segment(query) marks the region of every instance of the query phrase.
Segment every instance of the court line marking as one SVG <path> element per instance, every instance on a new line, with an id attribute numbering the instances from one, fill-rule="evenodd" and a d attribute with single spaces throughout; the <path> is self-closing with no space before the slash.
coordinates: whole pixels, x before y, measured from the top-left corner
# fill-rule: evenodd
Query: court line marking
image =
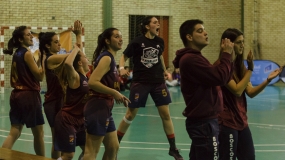
<path id="1" fill-rule="evenodd" d="M 159 118 L 161 117 L 157 115 L 143 114 L 138 114 L 135 116 L 149 117 L 155 117 Z M 187 118 L 185 117 L 175 117 L 171 116 L 172 119 L 181 119 L 185 120 Z M 125 111 L 124 113 L 118 112 L 112 112 L 112 114 L 121 114 L 125 115 Z"/>
<path id="2" fill-rule="evenodd" d="M 30 133 L 23 133 L 22 131 L 21 135 L 25 135 L 32 136 L 34 135 Z M 4 132 L 9 133 L 11 131 L 7 130 L 4 130 L 0 129 L 0 132 Z M 51 138 L 53 136 L 45 135 L 43 136 L 46 137 L 50 137 Z M 1 136 L 3 137 L 5 135 L 0 135 Z M 6 139 L 6 136 L 5 137 Z"/>
<path id="3" fill-rule="evenodd" d="M 121 143 L 125 143 L 136 144 L 148 144 L 161 145 L 159 144 L 164 145 L 169 145 L 169 143 L 164 143 L 148 142 L 141 142 L 125 141 L 121 141 Z M 285 146 L 285 144 L 254 144 L 254 146 L 262 147 L 275 146 Z M 188 146 L 192 144 L 190 143 L 176 143 L 176 145 L 180 145 L 184 146 L 182 145 L 186 145 Z"/>
<path id="4" fill-rule="evenodd" d="M 0 116 L 0 118 L 5 118 L 10 116 Z"/>
<path id="5" fill-rule="evenodd" d="M 133 147 L 121 147 L 120 145 L 119 149 L 130 149 L 145 150 L 169 150 L 169 148 L 147 148 Z M 255 150 L 255 152 L 284 152 L 285 150 Z M 189 147 L 188 149 L 178 149 L 184 151 L 189 151 Z M 101 147 L 103 147 L 102 145 Z"/>
<path id="6" fill-rule="evenodd" d="M 120 146 L 119 149 L 130 149 L 145 150 L 169 150 L 169 148 L 154 148 L 138 147 L 126 147 Z M 255 150 L 255 152 L 285 152 L 285 150 Z M 19 138 L 18 140 L 22 141 L 31 142 L 33 143 L 33 140 L 29 140 L 21 139 Z M 178 150 L 185 151 L 189 151 L 189 148 L 185 149 L 180 149 Z M 51 144 L 51 142 L 48 142 L 44 141 L 44 143 Z M 102 145 L 99 147 L 104 148 L 104 146 Z M 0 137 L 6 137 L 1 135 L 0 135 Z M 284 146 L 285 144 L 278 144 Z M 186 144 L 189 146 L 190 146 L 190 144 Z M 167 142 L 166 144 L 168 145 Z M 255 146 L 257 146 L 256 144 Z"/>
<path id="7" fill-rule="evenodd" d="M 273 124 L 269 124 L 255 123 L 249 123 L 247 124 L 254 125 L 264 126 L 275 127 L 285 127 L 285 125 L 279 125 Z"/>
<path id="8" fill-rule="evenodd" d="M 131 144 L 139 144 L 154 145 L 169 145 L 169 143 L 165 143 L 151 142 L 144 142 L 128 141 L 121 141 L 121 145 L 122 143 Z M 254 144 L 254 146 L 259 147 L 276 147 L 285 146 L 285 144 Z M 176 143 L 176 145 L 181 146 L 189 146 L 192 144 L 190 143 Z M 31 140 L 19 138 L 18 140 L 22 141 L 33 142 L 33 140 Z M 52 142 L 43 141 L 45 142 L 43 143 L 51 144 Z M 134 147 L 119 147 L 122 148 L 136 148 Z M 2 137 L 6 138 L 8 136 L 0 135 L 0 137 Z M 169 149 L 170 148 L 166 149 L 169 150 Z M 139 146 L 138 148 L 140 148 Z"/>

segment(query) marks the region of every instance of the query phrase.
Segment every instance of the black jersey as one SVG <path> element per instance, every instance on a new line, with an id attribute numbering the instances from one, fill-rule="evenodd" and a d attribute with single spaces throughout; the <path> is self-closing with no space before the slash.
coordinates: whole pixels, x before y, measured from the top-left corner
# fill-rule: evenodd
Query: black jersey
<path id="1" fill-rule="evenodd" d="M 162 54 L 164 50 L 164 42 L 162 38 L 155 36 L 155 38 L 153 39 L 149 39 L 143 35 L 138 37 L 137 37 L 129 43 L 127 47 L 124 52 L 124 53 L 128 58 L 133 57 L 133 82 L 152 83 L 161 83 L 165 82 L 164 75 L 163 76 L 164 70 L 161 61 L 160 57 Z"/>
<path id="2" fill-rule="evenodd" d="M 39 82 L 34 76 L 30 70 L 24 59 L 24 57 L 27 51 L 29 50 L 25 49 L 27 48 L 21 47 L 17 49 L 13 56 L 12 63 L 10 78 L 10 83 L 12 87 L 16 90 L 33 90 L 40 91 L 40 84 Z"/>

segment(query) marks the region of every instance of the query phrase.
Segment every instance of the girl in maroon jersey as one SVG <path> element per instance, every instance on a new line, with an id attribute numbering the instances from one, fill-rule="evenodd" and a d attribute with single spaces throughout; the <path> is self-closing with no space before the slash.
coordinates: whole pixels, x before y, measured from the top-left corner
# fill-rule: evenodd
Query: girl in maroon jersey
<path id="1" fill-rule="evenodd" d="M 63 105 L 64 90 L 63 90 L 59 81 L 58 80 L 58 76 L 62 70 L 64 64 L 63 62 L 69 54 L 58 54 L 61 48 L 61 44 L 60 43 L 58 34 L 54 32 L 41 32 L 39 35 L 40 46 L 39 48 L 42 53 L 46 52 L 46 59 L 45 63 L 46 73 L 47 91 L 45 94 L 45 100 L 43 104 L 46 117 L 51 128 L 52 140 L 54 136 L 54 123 L 56 115 Z M 79 45 L 81 42 L 81 38 L 82 34 L 78 27 L 77 27 L 72 30 L 76 36 L 76 40 Z M 52 143 L 51 153 L 51 157 L 55 159 L 60 158 L 60 152 L 54 150 L 54 146 Z M 80 21 L 76 20 L 74 23 L 74 26 L 82 25 Z"/>
<path id="2" fill-rule="evenodd" d="M 28 46 L 33 46 L 33 36 L 30 31 L 26 26 L 20 26 L 13 31 L 13 37 L 9 40 L 8 45 L 8 49 L 4 50 L 4 54 L 9 54 L 13 56 L 10 79 L 11 86 L 14 88 L 11 93 L 10 100 L 10 115 L 11 127 L 10 132 L 3 144 L 2 147 L 11 149 L 16 140 L 20 137 L 24 125 L 25 123 L 27 128 L 31 128 L 34 138 L 34 149 L 37 155 L 45 156 L 44 139 L 43 141 L 44 133 L 43 128 L 44 120 L 42 112 L 42 106 L 40 94 L 40 84 L 39 82 L 43 80 L 45 72 L 44 62 L 45 60 L 45 55 L 40 55 L 42 61 L 37 64 Z M 17 48 L 17 49 L 13 55 L 13 48 Z M 40 64 L 41 66 L 36 65 Z"/>
<path id="3" fill-rule="evenodd" d="M 105 149 L 103 160 L 111 159 L 115 159 L 119 146 L 116 134 L 116 130 L 114 122 L 112 115 L 112 110 L 114 103 L 114 98 L 117 103 L 122 103 L 126 106 L 129 101 L 126 97 L 119 92 L 119 77 L 118 72 L 116 67 L 116 63 L 114 58 L 118 50 L 120 50 L 123 42 L 121 33 L 118 29 L 114 28 L 107 28 L 103 33 L 98 36 L 98 45 L 94 53 L 93 58 L 94 70 L 91 75 L 89 80 L 90 94 L 90 100 L 86 103 L 84 112 L 86 131 L 86 143 L 85 148 L 84 159 L 95 159 L 99 151 L 101 143 L 103 142 Z"/>
<path id="4" fill-rule="evenodd" d="M 64 160 L 73 158 L 76 146 L 80 146 L 84 154 L 85 138 L 85 129 L 84 124 L 83 109 L 86 102 L 88 98 L 89 87 L 88 86 L 88 78 L 86 77 L 86 73 L 89 72 L 89 62 L 85 55 L 78 46 L 82 47 L 82 44 L 75 44 L 73 49 L 69 56 L 66 59 L 64 63 L 64 72 L 66 73 L 59 76 L 59 80 L 65 93 L 65 101 L 63 106 L 56 116 L 55 121 L 55 128 L 54 147 L 56 151 L 61 151 L 61 157 L 59 158 Z M 76 23 L 74 27 L 76 31 L 81 31 L 82 27 L 81 23 Z"/>

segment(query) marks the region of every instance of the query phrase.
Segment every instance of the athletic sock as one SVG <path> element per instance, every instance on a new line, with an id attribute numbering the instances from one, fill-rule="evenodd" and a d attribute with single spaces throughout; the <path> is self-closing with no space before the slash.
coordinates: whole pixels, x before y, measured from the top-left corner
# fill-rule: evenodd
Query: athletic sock
<path id="1" fill-rule="evenodd" d="M 171 135 L 167 135 L 168 141 L 170 145 L 170 149 L 176 149 L 175 139 L 175 135 L 173 134 L 169 134 Z"/>
<path id="2" fill-rule="evenodd" d="M 123 133 L 117 130 L 117 135 L 119 143 L 120 143 L 125 133 Z"/>

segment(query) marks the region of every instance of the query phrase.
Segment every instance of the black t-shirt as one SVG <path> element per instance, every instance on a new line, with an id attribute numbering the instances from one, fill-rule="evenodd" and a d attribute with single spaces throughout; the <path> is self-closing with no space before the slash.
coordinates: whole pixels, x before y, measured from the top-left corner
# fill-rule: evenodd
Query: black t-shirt
<path id="1" fill-rule="evenodd" d="M 163 72 L 164 72 L 163 65 L 162 67 L 160 56 L 161 56 L 163 51 L 164 51 L 164 42 L 162 38 L 156 36 L 154 39 L 151 39 L 147 38 L 143 35 L 138 37 L 137 37 L 129 43 L 127 47 L 124 52 L 124 53 L 128 58 L 133 57 L 133 82 L 152 83 L 161 83 L 165 82 Z"/>

